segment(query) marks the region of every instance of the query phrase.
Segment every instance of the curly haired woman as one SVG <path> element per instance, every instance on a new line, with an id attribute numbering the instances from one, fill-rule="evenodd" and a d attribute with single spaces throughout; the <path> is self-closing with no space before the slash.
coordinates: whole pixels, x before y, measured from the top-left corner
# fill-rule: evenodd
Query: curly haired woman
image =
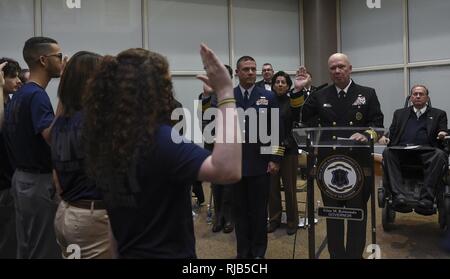
<path id="1" fill-rule="evenodd" d="M 116 57 L 105 57 L 91 84 L 90 93 L 86 101 L 86 117 L 85 128 L 88 169 L 95 179 L 103 194 L 120 258 L 196 258 L 191 203 L 190 185 L 197 180 L 228 184 L 239 180 L 241 176 L 241 146 L 237 140 L 237 132 L 238 128 L 232 82 L 226 69 L 213 52 L 203 44 L 200 52 L 207 75 L 198 78 L 213 87 L 221 104 L 219 114 L 223 115 L 217 123 L 218 139 L 233 139 L 232 143 L 218 143 L 211 154 L 198 146 L 180 138 L 179 134 L 170 125 L 170 118 L 174 105 L 171 77 L 167 60 L 159 54 L 143 49 L 130 49 L 122 52 Z M 230 121 L 225 115 L 230 113 L 234 114 Z"/>

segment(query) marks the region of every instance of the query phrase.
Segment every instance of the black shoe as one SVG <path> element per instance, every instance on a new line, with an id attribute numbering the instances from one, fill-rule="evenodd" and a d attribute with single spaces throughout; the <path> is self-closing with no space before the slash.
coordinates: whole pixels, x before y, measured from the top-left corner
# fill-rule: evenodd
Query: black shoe
<path id="1" fill-rule="evenodd" d="M 203 198 L 203 200 L 199 199 L 197 199 L 197 206 L 199 207 L 203 206 L 204 200 Z"/>
<path id="2" fill-rule="evenodd" d="M 226 222 L 223 228 L 223 232 L 226 233 L 231 233 L 234 229 L 234 225 L 230 222 Z"/>
<path id="3" fill-rule="evenodd" d="M 265 259 L 265 258 L 261 256 L 256 256 L 258 257 L 255 257 L 253 258 L 258 260 L 259 259 Z"/>
<path id="4" fill-rule="evenodd" d="M 297 226 L 295 227 L 288 227 L 286 231 L 288 235 L 292 235 L 296 233 L 297 231 Z"/>
<path id="5" fill-rule="evenodd" d="M 267 229 L 267 232 L 270 233 L 274 232 L 279 226 L 280 228 L 280 223 L 276 222 L 270 222 Z"/>
<path id="6" fill-rule="evenodd" d="M 223 227 L 222 226 L 222 225 L 218 223 L 214 223 L 216 224 L 213 224 L 212 231 L 213 232 L 215 233 L 221 231 Z"/>
<path id="7" fill-rule="evenodd" d="M 421 199 L 418 203 L 419 206 L 423 208 L 432 208 L 433 206 L 433 201 L 432 201 L 428 199 Z"/>
<path id="8" fill-rule="evenodd" d="M 395 200 L 395 205 L 400 206 L 406 206 L 406 200 L 405 198 L 401 196 L 397 196 L 394 200 Z"/>

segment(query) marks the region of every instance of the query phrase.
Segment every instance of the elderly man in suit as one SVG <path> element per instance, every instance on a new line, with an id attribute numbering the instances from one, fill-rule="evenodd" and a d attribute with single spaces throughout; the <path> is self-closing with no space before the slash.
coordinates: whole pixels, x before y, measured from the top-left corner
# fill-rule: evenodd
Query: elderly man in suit
<path id="1" fill-rule="evenodd" d="M 383 115 L 380 109 L 380 104 L 374 89 L 356 84 L 351 78 L 352 66 L 347 56 L 341 53 L 337 53 L 330 56 L 328 63 L 329 73 L 333 84 L 311 94 L 303 106 L 302 113 L 302 123 L 313 123 L 317 121 L 317 125 L 323 127 L 383 127 Z M 327 219 L 327 226 L 328 248 L 331 258 L 361 258 L 364 251 L 366 239 L 367 203 L 370 196 L 370 183 L 366 179 L 361 190 L 358 194 L 347 200 L 336 200 L 322 191 L 322 198 L 325 206 L 358 208 L 363 210 L 364 216 L 363 221 L 347 221 L 347 240 L 345 245 L 344 220 Z M 377 138 L 377 134 L 371 129 L 364 132 L 355 131 L 349 134 L 335 133 L 328 133 L 327 138 L 334 141 L 338 137 L 347 136 L 356 141 L 367 142 L 369 138 Z M 297 76 L 295 83 L 298 88 L 303 87 L 306 74 L 304 67 Z M 331 151 L 322 149 L 317 156 L 320 163 Z"/>
<path id="2" fill-rule="evenodd" d="M 445 111 L 435 108 L 429 107 L 429 90 L 423 85 L 414 85 L 411 90 L 410 100 L 413 106 L 396 110 L 389 131 L 389 138 L 383 136 L 380 140 L 380 143 L 388 144 L 388 148 L 383 151 L 383 158 L 384 180 L 390 189 L 398 206 L 400 206 L 406 203 L 407 196 L 401 186 L 402 180 L 400 169 L 401 162 L 410 161 L 414 159 L 419 159 L 422 163 L 424 167 L 424 186 L 421 190 L 420 195 L 419 206 L 425 208 L 429 208 L 433 206 L 436 188 L 447 169 L 448 162 L 446 153 L 440 148 L 443 147 L 441 141 L 447 134 L 447 117 Z M 395 146 L 410 146 L 417 145 L 421 147 L 406 151 L 396 148 L 389 148 Z"/>

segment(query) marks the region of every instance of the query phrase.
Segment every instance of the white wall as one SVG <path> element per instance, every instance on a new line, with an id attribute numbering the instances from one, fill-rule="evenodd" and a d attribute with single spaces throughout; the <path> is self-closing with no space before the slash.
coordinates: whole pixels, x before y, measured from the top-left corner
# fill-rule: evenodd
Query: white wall
<path id="1" fill-rule="evenodd" d="M 430 90 L 430 96 L 433 106 L 449 111 L 450 107 L 450 100 L 448 96 L 448 81 L 450 77 L 450 53 L 449 49 L 450 41 L 450 16 L 450 2 L 446 0 L 383 0 L 379 9 L 368 9 L 366 1 L 354 0 L 341 0 L 339 25 L 340 29 L 340 50 L 349 55 L 354 67 L 354 76 L 356 81 L 376 88 L 385 117 L 384 125 L 388 128 L 391 123 L 393 110 L 402 107 L 412 85 L 419 83 L 426 85 Z"/>
<path id="2" fill-rule="evenodd" d="M 235 68 L 235 62 L 242 54 L 254 56 L 257 61 L 259 70 L 264 62 L 271 62 L 277 70 L 284 70 L 293 73 L 301 62 L 299 0 L 260 1 L 252 0 L 81 0 L 81 8 L 68 9 L 65 0 L 0 0 L 0 55 L 17 59 L 25 67 L 21 54 L 24 42 L 33 35 L 49 36 L 57 40 L 60 44 L 64 53 L 70 56 L 80 50 L 87 50 L 103 54 L 116 54 L 122 50 L 133 47 L 144 47 L 162 54 L 168 58 L 172 72 L 176 97 L 185 107 L 192 108 L 194 102 L 201 90 L 201 83 L 194 78 L 203 71 L 199 55 L 199 44 L 205 42 L 216 51 L 223 62 Z M 56 93 L 59 80 L 53 80 L 47 89 L 55 108 L 57 102 Z M 41 7 L 35 4 L 43 3 Z"/>

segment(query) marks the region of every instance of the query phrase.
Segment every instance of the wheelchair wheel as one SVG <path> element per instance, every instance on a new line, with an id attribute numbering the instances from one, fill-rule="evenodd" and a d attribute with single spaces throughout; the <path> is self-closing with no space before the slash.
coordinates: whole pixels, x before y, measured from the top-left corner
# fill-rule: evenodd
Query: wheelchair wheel
<path id="1" fill-rule="evenodd" d="M 439 224 L 441 229 L 445 232 L 449 231 L 450 225 L 450 196 L 444 193 L 443 198 L 441 204 L 439 208 Z M 446 188 L 448 187 L 450 186 L 446 186 Z"/>
<path id="2" fill-rule="evenodd" d="M 382 223 L 383 229 L 384 231 L 388 231 L 392 230 L 394 221 L 395 221 L 396 212 L 393 209 L 389 204 L 386 204 L 384 208 L 382 210 Z"/>
<path id="3" fill-rule="evenodd" d="M 384 208 L 386 205 L 386 198 L 385 189 L 383 187 L 379 187 L 378 190 L 378 204 L 379 208 Z"/>

